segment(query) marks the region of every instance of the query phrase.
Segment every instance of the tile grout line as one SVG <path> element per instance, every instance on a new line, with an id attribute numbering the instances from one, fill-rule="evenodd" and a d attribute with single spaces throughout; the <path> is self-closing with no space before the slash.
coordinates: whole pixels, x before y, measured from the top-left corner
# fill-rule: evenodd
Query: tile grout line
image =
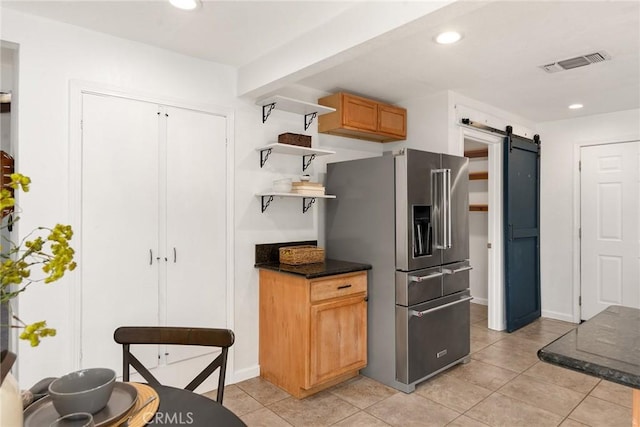
<path id="1" fill-rule="evenodd" d="M 521 376 L 528 370 L 535 365 L 535 363 L 530 366 L 523 371 L 519 372 L 513 371 L 510 369 L 487 362 L 480 360 L 481 362 L 486 363 L 492 366 L 507 370 L 516 373 L 516 376 L 506 382 L 495 390 L 494 389 L 491 393 L 461 414 L 474 420 L 485 424 L 481 421 L 468 414 L 470 411 L 492 396 L 496 394 L 501 394 L 499 395 L 509 398 L 513 398 L 498 392 L 507 385 Z M 500 339 L 486 347 L 485 349 L 512 335 L 508 334 L 500 338 Z M 516 400 L 520 401 L 530 406 L 527 402 L 521 400 L 516 398 Z M 552 414 L 561 416 L 550 411 L 546 411 Z M 564 420 L 563 420 L 557 425 L 560 425 Z"/>

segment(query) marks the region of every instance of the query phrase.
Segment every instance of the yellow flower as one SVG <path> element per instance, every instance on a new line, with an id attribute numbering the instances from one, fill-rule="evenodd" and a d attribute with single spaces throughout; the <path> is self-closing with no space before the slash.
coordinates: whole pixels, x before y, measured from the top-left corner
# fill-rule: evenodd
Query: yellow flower
<path id="1" fill-rule="evenodd" d="M 32 231 L 31 235 L 36 234 L 33 239 L 25 240 L 17 244 L 10 242 L 6 250 L 0 252 L 0 303 L 4 303 L 16 297 L 34 283 L 39 282 L 50 283 L 62 278 L 67 271 L 72 271 L 77 267 L 73 259 L 75 253 L 69 242 L 73 236 L 73 231 L 70 225 L 56 224 L 53 228 L 39 227 Z M 21 324 L 13 327 L 23 328 L 20 339 L 27 340 L 34 346 L 38 346 L 42 337 L 55 336 L 57 330 L 47 327 L 46 320 L 27 325 L 18 318 L 13 316 Z M 30 178 L 18 173 L 13 173 L 9 184 L 0 190 L 0 212 L 9 207 L 15 206 L 15 200 L 11 189 L 29 191 Z M 31 278 L 31 268 L 37 265 L 41 267 L 44 277 Z M 6 228 L 9 224 L 4 219 L 0 228 Z M 48 232 L 46 238 L 37 234 L 42 232 Z"/>
<path id="2" fill-rule="evenodd" d="M 56 336 L 56 330 L 51 328 L 46 328 L 46 321 L 39 321 L 41 322 L 36 322 L 30 325 L 26 325 L 23 330 L 19 337 L 21 339 L 30 341 L 32 347 L 38 346 L 40 342 L 40 338 L 48 336 Z"/>

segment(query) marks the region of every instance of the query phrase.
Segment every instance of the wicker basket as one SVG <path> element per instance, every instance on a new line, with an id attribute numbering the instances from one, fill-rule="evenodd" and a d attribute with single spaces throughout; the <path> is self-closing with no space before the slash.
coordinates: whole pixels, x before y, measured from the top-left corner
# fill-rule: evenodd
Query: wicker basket
<path id="1" fill-rule="evenodd" d="M 288 246 L 279 248 L 279 260 L 281 264 L 300 265 L 325 262 L 325 250 L 316 246 L 306 245 L 302 245 L 300 246 Z"/>
<path id="2" fill-rule="evenodd" d="M 301 134 L 289 133 L 283 133 L 278 136 L 278 143 L 298 146 L 310 148 L 311 146 L 311 136 Z"/>

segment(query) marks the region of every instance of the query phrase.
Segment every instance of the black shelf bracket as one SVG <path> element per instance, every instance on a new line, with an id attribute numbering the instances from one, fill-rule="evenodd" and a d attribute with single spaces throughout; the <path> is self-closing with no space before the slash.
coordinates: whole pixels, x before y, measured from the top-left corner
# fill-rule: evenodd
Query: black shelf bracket
<path id="1" fill-rule="evenodd" d="M 312 112 L 314 113 L 305 114 L 304 119 L 305 126 L 304 129 L 307 130 L 308 128 L 316 117 L 317 117 L 317 112 Z"/>
<path id="2" fill-rule="evenodd" d="M 260 167 L 262 168 L 266 162 L 269 156 L 272 152 L 272 150 L 270 147 L 269 149 L 263 150 L 260 151 Z"/>
<path id="3" fill-rule="evenodd" d="M 303 203 L 303 213 L 306 213 L 312 205 L 313 204 L 316 202 L 316 198 L 312 197 L 313 198 L 303 197 L 302 201 Z M 309 200 L 308 202 L 306 201 Z"/>
<path id="4" fill-rule="evenodd" d="M 262 118 L 262 122 L 265 123 L 274 108 L 275 108 L 276 104 L 275 102 L 272 103 L 263 105 L 262 108 L 262 112 L 263 116 Z"/>
<path id="5" fill-rule="evenodd" d="M 303 172 L 310 166 L 311 162 L 315 159 L 316 155 L 317 154 L 313 154 L 309 155 L 303 155 L 302 160 L 302 170 Z"/>
<path id="6" fill-rule="evenodd" d="M 274 199 L 273 195 L 264 195 L 262 196 L 261 197 L 261 201 L 262 205 L 261 209 L 262 213 L 264 213 L 269 205 L 273 200 Z"/>

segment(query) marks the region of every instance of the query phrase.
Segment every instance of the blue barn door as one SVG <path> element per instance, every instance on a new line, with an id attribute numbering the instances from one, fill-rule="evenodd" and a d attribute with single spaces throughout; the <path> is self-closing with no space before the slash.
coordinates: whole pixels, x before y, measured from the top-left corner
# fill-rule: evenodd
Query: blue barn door
<path id="1" fill-rule="evenodd" d="M 511 127 L 507 127 L 507 135 L 504 145 L 504 157 L 503 174 L 504 184 L 505 280 L 506 329 L 510 333 L 530 323 L 541 316 L 540 285 L 540 175 L 540 142 L 537 134 L 532 140 L 513 135 L 511 131 Z"/>

